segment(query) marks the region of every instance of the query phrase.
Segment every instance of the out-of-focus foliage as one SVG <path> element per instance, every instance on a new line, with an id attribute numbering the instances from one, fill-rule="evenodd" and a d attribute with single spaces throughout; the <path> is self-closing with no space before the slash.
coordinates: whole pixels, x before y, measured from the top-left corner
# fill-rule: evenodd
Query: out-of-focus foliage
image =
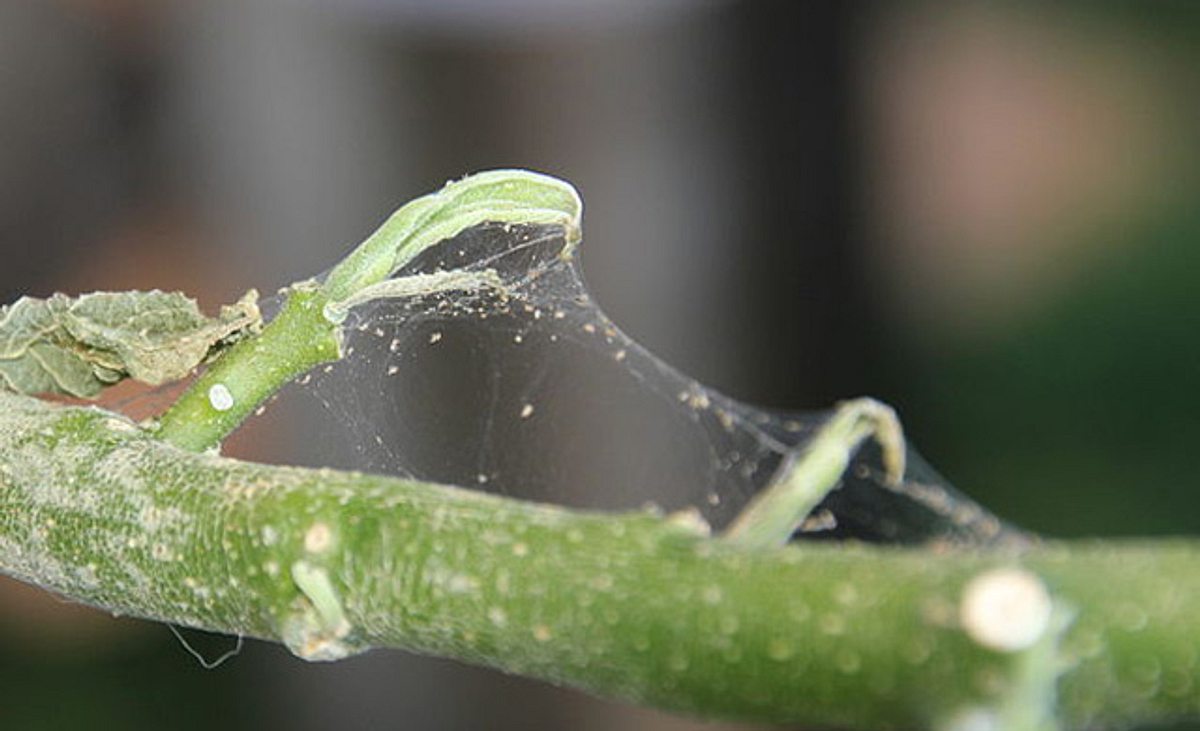
<path id="1" fill-rule="evenodd" d="M 1196 505 L 1194 447 L 1200 403 L 1196 382 L 1200 369 L 1200 300 L 1196 296 L 1200 263 L 1200 218 L 1185 215 L 1114 235 L 1133 238 L 1137 245 L 1122 246 L 1034 316 L 975 339 L 961 340 L 927 357 L 913 372 L 912 423 L 937 450 L 940 466 L 997 511 L 1030 528 L 1052 535 L 1134 534 L 1196 532 L 1200 523 L 1190 506 Z"/>

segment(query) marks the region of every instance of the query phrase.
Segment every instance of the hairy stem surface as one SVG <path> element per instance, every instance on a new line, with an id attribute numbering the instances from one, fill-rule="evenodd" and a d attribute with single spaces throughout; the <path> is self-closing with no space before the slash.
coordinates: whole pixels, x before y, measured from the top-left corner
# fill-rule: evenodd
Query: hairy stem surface
<path id="1" fill-rule="evenodd" d="M 1022 553 L 921 551 L 818 543 L 755 550 L 708 537 L 697 521 L 643 514 L 582 513 L 418 482 L 350 473 L 257 465 L 178 450 L 116 415 L 96 409 L 66 408 L 0 392 L 0 571 L 110 611 L 282 641 L 303 658 L 332 659 L 371 647 L 394 647 L 453 657 L 641 703 L 710 716 L 857 728 L 966 728 L 988 719 L 1049 717 L 1069 726 L 1116 725 L 1200 715 L 1200 545 L 1192 541 L 1045 545 Z"/>

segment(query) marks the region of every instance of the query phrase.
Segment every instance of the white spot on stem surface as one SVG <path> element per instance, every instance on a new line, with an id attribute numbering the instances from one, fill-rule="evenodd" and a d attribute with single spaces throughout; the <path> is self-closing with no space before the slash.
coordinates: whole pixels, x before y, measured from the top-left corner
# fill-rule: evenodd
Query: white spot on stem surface
<path id="1" fill-rule="evenodd" d="M 208 397 L 210 404 L 215 410 L 223 412 L 231 409 L 234 405 L 234 397 L 226 386 L 220 382 L 210 387 L 208 393 Z"/>
<path id="2" fill-rule="evenodd" d="M 328 525 L 321 522 L 317 522 L 312 525 L 305 534 L 304 541 L 305 550 L 310 553 L 319 553 L 323 552 L 329 548 L 332 542 L 332 533 Z"/>
<path id="3" fill-rule="evenodd" d="M 1042 581 L 1031 572 L 1016 567 L 991 570 L 977 576 L 967 584 L 960 606 L 959 619 L 968 636 L 981 645 L 1000 652 L 1014 652 L 1031 647 L 1043 636 L 1049 627 L 1052 611 L 1052 602 L 1048 591 Z"/>

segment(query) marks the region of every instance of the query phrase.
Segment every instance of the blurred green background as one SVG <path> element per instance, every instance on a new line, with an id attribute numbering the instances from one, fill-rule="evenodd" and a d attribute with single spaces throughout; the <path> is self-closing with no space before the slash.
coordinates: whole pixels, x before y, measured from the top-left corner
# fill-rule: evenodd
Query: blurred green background
<path id="1" fill-rule="evenodd" d="M 790 2 L 771 0 L 592 1 L 283 0 L 8 0 L 0 15 L 0 296 L 137 287 L 184 288 L 211 308 L 254 285 L 265 291 L 324 268 L 400 202 L 469 171 L 498 166 L 533 167 L 574 181 L 587 200 L 585 267 L 594 292 L 612 318 L 670 363 L 737 398 L 782 408 L 821 408 L 838 399 L 870 393 L 896 404 L 916 445 L 961 489 L 1019 525 L 1052 536 L 1196 534 L 1200 500 L 1190 456 L 1200 432 L 1200 245 L 1200 3 Z M 0 729 L 150 728 L 471 728 L 674 729 L 717 728 L 443 661 L 380 652 L 333 666 L 308 666 L 258 642 L 217 671 L 201 670 L 164 627 L 111 618 L 0 580 Z M 301 423 L 266 447 L 270 458 L 304 449 Z M 212 656 L 230 646 L 225 638 L 194 638 Z"/>

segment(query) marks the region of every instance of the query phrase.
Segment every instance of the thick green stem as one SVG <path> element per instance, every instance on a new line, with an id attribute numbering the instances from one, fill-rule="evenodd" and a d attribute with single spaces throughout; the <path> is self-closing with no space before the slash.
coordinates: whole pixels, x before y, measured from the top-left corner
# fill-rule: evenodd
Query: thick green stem
<path id="1" fill-rule="evenodd" d="M 1118 726 L 1200 716 L 1200 543 L 1063 544 L 1008 551 L 921 551 L 846 545 L 780 546 L 804 514 L 838 481 L 856 444 L 874 433 L 893 477 L 902 474 L 900 430 L 890 409 L 866 400 L 845 405 L 722 540 L 694 517 L 576 512 L 409 480 L 241 463 L 206 453 L 288 380 L 339 355 L 338 318 L 364 298 L 495 285 L 484 271 L 380 284 L 424 249 L 484 221 L 562 225 L 566 255 L 579 236 L 580 201 L 570 185 L 526 171 L 495 171 L 464 179 L 404 207 L 332 272 L 325 285 L 297 284 L 279 315 L 258 336 L 240 342 L 204 373 L 151 430 L 99 409 L 63 408 L 0 390 L 0 571 L 108 610 L 208 629 L 278 640 L 306 659 L 335 659 L 371 647 L 396 647 L 454 657 L 634 701 L 703 715 L 853 728 L 1052 729 L 1058 726 Z"/>
<path id="2" fill-rule="evenodd" d="M 98 410 L 54 406 L 24 397 L 0 393 L 0 571 L 111 611 L 284 641 L 296 654 L 319 660 L 379 645 L 449 656 L 625 699 L 702 715 L 850 728 L 914 728 L 1045 727 L 1057 691 L 1057 722 L 1070 727 L 1117 726 L 1200 715 L 1200 545 L 1193 541 L 1045 545 L 1022 552 L 935 552 L 850 545 L 806 544 L 758 551 L 708 537 L 694 520 L 577 512 L 411 481 L 340 472 L 254 465 L 175 449 L 118 416 Z"/>
<path id="3" fill-rule="evenodd" d="M 199 451 L 215 447 L 261 404 L 287 382 L 317 365 L 340 358 L 339 329 L 325 316 L 326 295 L 314 284 L 299 284 L 292 287 L 282 310 L 258 335 L 239 342 L 203 373 L 158 421 L 157 435 L 164 440 L 185 449 Z"/>

